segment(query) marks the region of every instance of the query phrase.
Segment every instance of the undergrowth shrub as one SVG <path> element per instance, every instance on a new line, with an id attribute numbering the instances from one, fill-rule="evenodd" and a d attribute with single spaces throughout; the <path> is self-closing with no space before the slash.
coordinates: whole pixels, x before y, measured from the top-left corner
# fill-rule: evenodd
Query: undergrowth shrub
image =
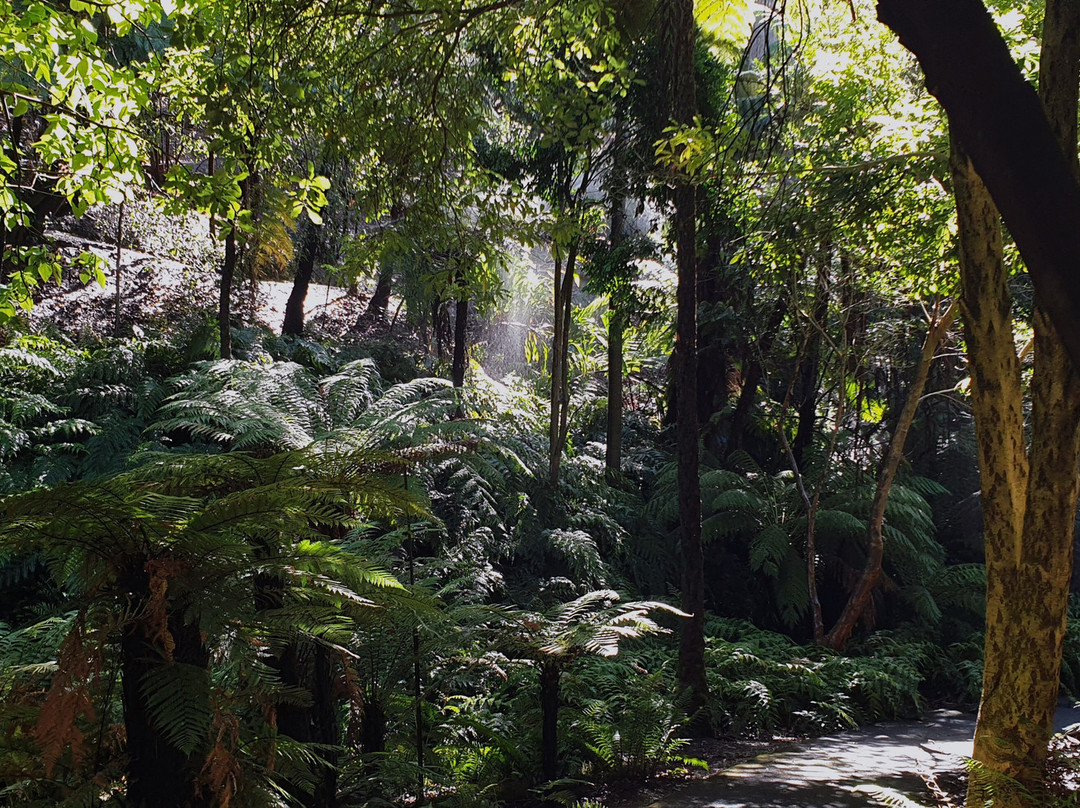
<path id="1" fill-rule="evenodd" d="M 816 646 L 800 646 L 783 635 L 758 629 L 744 621 L 714 618 L 706 623 L 707 638 L 706 663 L 715 720 L 722 731 L 748 735 L 765 735 L 773 733 L 816 734 L 854 725 L 917 714 L 920 703 L 919 688 L 928 648 L 913 644 L 883 644 L 866 656 L 842 656 Z"/>
<path id="2" fill-rule="evenodd" d="M 583 665 L 576 678 L 580 684 L 588 683 L 587 691 L 581 698 L 581 715 L 570 724 L 570 739 L 583 753 L 582 774 L 609 779 L 647 780 L 673 767 L 706 766 L 700 761 L 680 753 L 687 746 L 685 700 L 675 696 L 667 671 L 662 669 L 651 673 L 626 660 L 592 659 Z"/>

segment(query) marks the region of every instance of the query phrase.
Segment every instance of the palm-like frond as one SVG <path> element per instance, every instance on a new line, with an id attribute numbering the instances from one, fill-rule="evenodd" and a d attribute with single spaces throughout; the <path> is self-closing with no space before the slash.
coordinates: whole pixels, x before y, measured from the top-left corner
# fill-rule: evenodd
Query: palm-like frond
<path id="1" fill-rule="evenodd" d="M 619 594 L 611 590 L 596 590 L 557 607 L 547 616 L 542 618 L 537 650 L 541 656 L 568 659 L 585 654 L 609 657 L 618 653 L 621 640 L 667 631 L 649 617 L 652 611 L 662 611 L 684 617 L 688 616 L 668 604 L 656 601 L 620 602 Z"/>

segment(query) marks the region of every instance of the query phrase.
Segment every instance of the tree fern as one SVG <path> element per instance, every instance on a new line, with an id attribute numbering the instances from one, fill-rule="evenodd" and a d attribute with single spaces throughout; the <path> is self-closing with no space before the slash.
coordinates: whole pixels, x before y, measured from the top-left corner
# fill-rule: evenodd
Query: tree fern
<path id="1" fill-rule="evenodd" d="M 324 529 L 345 529 L 357 522 L 359 502 L 366 517 L 387 516 L 406 510 L 424 512 L 399 486 L 382 484 L 377 463 L 351 454 L 328 453 L 317 447 L 308 452 L 261 458 L 235 453 L 201 457 L 161 455 L 123 475 L 22 494 L 3 501 L 6 519 L 0 530 L 0 545 L 13 552 L 41 551 L 55 577 L 79 600 L 81 618 L 110 627 L 96 641 L 137 632 L 161 652 L 161 660 L 139 662 L 147 668 L 140 681 L 149 719 L 165 743 L 182 753 L 210 751 L 209 730 L 217 715 L 209 705 L 209 668 L 171 660 L 173 639 L 194 626 L 212 636 L 233 637 L 241 625 L 251 639 L 219 647 L 211 657 L 216 677 L 233 689 L 251 687 L 241 671 L 253 669 L 260 643 L 264 648 L 295 637 L 297 631 L 320 642 L 351 641 L 352 631 L 345 615 L 371 609 L 401 585 L 351 552 L 325 544 Z M 286 607 L 269 614 L 254 609 L 253 578 L 262 575 L 282 581 Z M 122 613 L 110 611 L 109 604 L 127 604 Z"/>

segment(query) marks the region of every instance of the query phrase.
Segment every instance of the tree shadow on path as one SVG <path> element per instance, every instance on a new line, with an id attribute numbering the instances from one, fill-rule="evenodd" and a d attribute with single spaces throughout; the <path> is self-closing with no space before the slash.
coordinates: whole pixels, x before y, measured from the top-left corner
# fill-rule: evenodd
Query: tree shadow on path
<path id="1" fill-rule="evenodd" d="M 889 789 L 930 804 L 923 776 L 962 770 L 963 758 L 971 754 L 975 723 L 974 715 L 945 710 L 930 712 L 923 721 L 882 723 L 806 742 L 784 751 L 763 755 L 683 787 L 647 804 L 649 808 L 870 808 L 878 805 L 865 790 L 871 786 Z M 1062 707 L 1055 722 L 1058 729 L 1080 722 L 1080 708 Z"/>

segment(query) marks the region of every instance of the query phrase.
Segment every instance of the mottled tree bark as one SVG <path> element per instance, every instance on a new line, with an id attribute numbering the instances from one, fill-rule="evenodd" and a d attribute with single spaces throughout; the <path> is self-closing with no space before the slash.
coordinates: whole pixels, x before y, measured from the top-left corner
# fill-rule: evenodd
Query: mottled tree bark
<path id="1" fill-rule="evenodd" d="M 964 315 L 972 372 L 972 396 L 979 456 L 987 566 L 987 622 L 983 692 L 973 754 L 992 775 L 995 808 L 1040 805 L 1047 748 L 1056 703 L 1076 503 L 1080 391 L 1075 370 L 1080 364 L 1080 188 L 1075 170 L 1080 8 L 1076 0 L 1052 0 L 1047 4 L 1040 71 L 1041 100 L 1022 76 L 994 22 L 980 0 L 878 0 L 878 15 L 920 60 L 929 88 L 948 113 L 953 139 L 953 166 L 960 236 Z M 1013 341 L 1010 301 L 1003 266 L 995 205 L 1006 222 L 1034 281 L 1037 307 L 1030 450 L 1025 451 L 1018 362 Z M 968 806 L 983 806 L 988 795 L 975 777 L 968 791 Z"/>
<path id="2" fill-rule="evenodd" d="M 987 532 L 987 621 L 983 690 L 973 756 L 989 768 L 1017 782 L 1022 788 L 996 783 L 994 805 L 1025 806 L 1040 803 L 1047 751 L 1057 700 L 1072 560 L 1073 530 L 1078 490 L 1077 464 L 1080 457 L 1080 378 L 1071 366 L 1062 341 L 1042 304 L 1035 312 L 1035 365 L 1031 383 L 1032 415 L 1027 484 L 1012 503 L 1013 529 L 1020 533 Z M 1075 0 L 1049 0 L 1046 10 L 1039 90 L 1053 134 L 1067 151 L 1073 177 L 1078 173 L 1076 159 L 1077 86 L 1080 79 L 1080 3 Z M 980 470 L 989 469 L 996 476 L 1004 472 L 987 429 L 980 436 Z M 987 796 L 978 778 L 973 778 L 968 803 L 974 807 L 985 803 Z M 1011 444 L 1021 444 L 1022 432 L 1009 438 Z"/>
<path id="3" fill-rule="evenodd" d="M 1056 708 L 1072 556 L 1073 521 L 1077 502 L 1078 420 L 1080 413 L 1080 386 L 1050 321 L 1041 310 L 1036 312 L 1036 355 L 1032 386 L 1032 425 L 1030 449 L 1025 450 L 1020 374 L 1011 325 L 1011 308 L 995 213 L 990 197 L 957 147 L 953 158 L 961 241 L 962 280 L 981 483 L 987 575 L 987 608 L 983 691 L 973 756 L 990 770 L 1020 784 L 1022 789 L 1010 788 L 1008 781 L 994 782 L 995 806 L 1038 806 L 1047 750 Z M 986 778 L 972 777 L 968 805 L 984 805 Z"/>

